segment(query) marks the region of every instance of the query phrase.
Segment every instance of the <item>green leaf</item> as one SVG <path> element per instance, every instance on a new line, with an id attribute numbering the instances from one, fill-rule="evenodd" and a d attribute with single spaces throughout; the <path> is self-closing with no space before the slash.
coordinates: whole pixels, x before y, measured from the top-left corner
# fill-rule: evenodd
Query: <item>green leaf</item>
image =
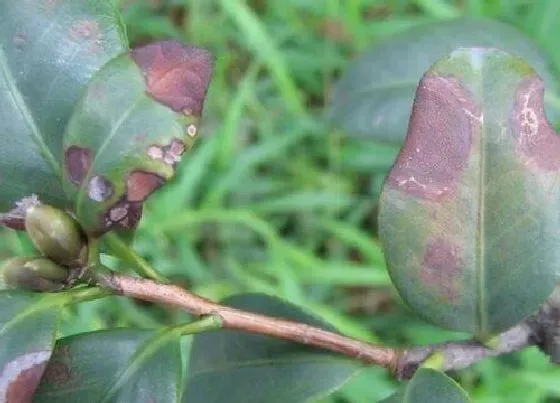
<path id="1" fill-rule="evenodd" d="M 225 402 L 229 403 L 286 402 L 294 403 L 307 401 L 330 393 L 339 387 L 359 370 L 359 364 L 320 350 L 274 338 L 231 331 L 220 331 L 195 335 L 192 346 L 187 383 L 183 402 L 188 403 L 209 402 L 218 403 Z M 223 302 L 227 305 L 241 309 L 305 323 L 331 330 L 335 329 L 304 313 L 296 307 L 273 297 L 256 294 L 248 294 L 233 297 Z"/>
<path id="2" fill-rule="evenodd" d="M 383 401 L 383 403 L 430 403 L 434 402 L 457 403 L 468 403 L 471 401 L 466 392 L 452 379 L 443 373 L 427 368 L 420 368 L 406 385 L 393 395 Z"/>
<path id="3" fill-rule="evenodd" d="M 83 92 L 91 76 L 109 60 L 127 49 L 127 40 L 117 9 L 112 0 L 86 1 L 64 1 L 26 0 L 26 1 L 0 1 L 0 128 L 0 211 L 11 209 L 15 202 L 34 193 L 40 196 L 42 200 L 58 206 L 67 205 L 61 185 L 62 137 L 73 108 Z"/>
<path id="4" fill-rule="evenodd" d="M 82 403 L 119 402 L 127 403 L 134 402 L 179 402 L 182 377 L 182 362 L 180 346 L 180 333 L 172 330 L 154 331 L 148 330 L 116 329 L 75 335 L 58 341 L 54 352 L 35 396 L 34 402 L 78 402 Z"/>
<path id="5" fill-rule="evenodd" d="M 416 87 L 422 75 L 434 61 L 459 47 L 495 47 L 527 59 L 545 80 L 550 94 L 546 107 L 547 112 L 552 121 L 557 121 L 560 116 L 560 85 L 536 47 L 529 39 L 510 26 L 492 20 L 481 20 L 463 19 L 424 25 L 395 36 L 382 43 L 360 57 L 349 66 L 336 86 L 330 111 L 332 123 L 346 131 L 349 135 L 366 136 L 379 140 L 398 144 L 402 143 L 407 131 L 407 125 Z"/>
<path id="6" fill-rule="evenodd" d="M 558 23 L 560 16 L 560 2 L 553 0 L 541 0 L 531 5 L 529 12 L 526 18 L 526 30 L 535 41 L 542 49 L 546 50 L 557 73 L 560 73 L 560 52 L 558 52 L 557 39 L 560 34 L 560 24 Z"/>
<path id="7" fill-rule="evenodd" d="M 140 218 L 144 201 L 174 175 L 175 168 L 185 151 L 191 146 L 198 131 L 198 125 L 212 70 L 212 58 L 208 52 L 173 41 L 162 41 L 135 49 L 110 61 L 92 79 L 84 96 L 78 104 L 71 118 L 64 140 L 64 179 L 65 189 L 74 203 L 75 214 L 89 233 L 98 234 L 114 228 L 125 230 L 134 229 Z"/>
<path id="8" fill-rule="evenodd" d="M 405 144 L 385 183 L 380 200 L 379 215 L 380 234 L 392 279 L 404 300 L 419 314 L 433 323 L 449 329 L 471 332 L 483 339 L 506 330 L 536 310 L 551 293 L 555 285 L 560 246 L 560 217 L 557 210 L 560 197 L 560 139 L 545 118 L 543 107 L 544 83 L 526 61 L 499 50 L 473 48 L 457 50 L 433 65 L 419 84 Z"/>
<path id="9" fill-rule="evenodd" d="M 11 291 L 0 291 L 0 341 L 0 402 L 27 401 L 31 398 L 37 386 L 52 352 L 55 341 L 55 333 L 63 300 L 56 295 L 30 293 L 10 290 Z"/>

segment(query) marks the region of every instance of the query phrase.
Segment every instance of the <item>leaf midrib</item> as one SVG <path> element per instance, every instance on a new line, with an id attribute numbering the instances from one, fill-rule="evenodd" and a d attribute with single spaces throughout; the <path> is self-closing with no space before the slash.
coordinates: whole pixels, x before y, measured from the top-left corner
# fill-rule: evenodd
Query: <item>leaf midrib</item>
<path id="1" fill-rule="evenodd" d="M 22 95 L 15 83 L 15 81 L 7 63 L 5 54 L 2 48 L 0 48 L 0 71 L 10 93 L 12 97 L 14 104 L 20 112 L 23 118 L 30 130 L 32 138 L 41 153 L 52 169 L 54 174 L 59 177 L 61 176 L 60 167 L 44 140 L 43 136 L 36 123 L 31 112 L 26 105 Z"/>
<path id="2" fill-rule="evenodd" d="M 477 332 L 485 336 L 487 332 L 487 316 L 485 310 L 486 305 L 485 280 L 485 265 L 486 261 L 485 256 L 485 208 L 486 204 L 485 191 L 486 165 L 486 149 L 484 125 L 484 105 L 482 105 L 482 121 L 480 127 L 479 139 L 480 159 L 478 181 L 476 238 L 475 242 L 476 252 L 476 263 L 475 280 L 476 298 L 475 303 Z M 483 91 L 484 84 L 482 82 L 480 88 Z M 481 75 L 483 78 L 484 74 L 482 71 Z"/>

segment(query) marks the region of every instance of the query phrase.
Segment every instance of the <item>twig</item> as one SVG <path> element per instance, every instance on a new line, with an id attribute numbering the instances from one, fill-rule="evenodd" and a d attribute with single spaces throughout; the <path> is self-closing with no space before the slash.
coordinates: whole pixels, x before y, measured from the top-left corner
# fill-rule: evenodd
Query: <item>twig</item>
<path id="1" fill-rule="evenodd" d="M 496 356 L 509 353 L 520 350 L 535 343 L 532 329 L 524 322 L 499 335 L 501 343 L 495 348 L 488 348 L 474 340 L 454 342 L 449 342 L 433 345 L 416 347 L 404 351 L 401 355 L 394 374 L 397 379 L 410 379 L 422 363 L 433 353 L 437 352 L 443 354 L 444 358 L 443 371 L 457 370 L 465 368 L 487 357 Z"/>
<path id="2" fill-rule="evenodd" d="M 560 290 L 537 312 L 521 323 L 500 335 L 498 346 L 491 349 L 473 340 L 450 342 L 401 350 L 362 342 L 342 335 L 304 324 L 244 311 L 219 304 L 195 295 L 176 285 L 158 283 L 153 280 L 122 275 L 110 271 L 97 273 L 97 284 L 116 294 L 179 308 L 195 316 L 212 316 L 219 319 L 222 328 L 270 336 L 325 349 L 359 360 L 367 364 L 374 364 L 387 368 L 397 379 L 409 379 L 423 362 L 434 352 L 443 353 L 445 360 L 442 370 L 447 371 L 465 368 L 487 357 L 510 353 L 532 345 L 537 345 L 557 363 L 554 353 L 559 351 L 560 338 L 556 337 L 560 332 Z"/>
<path id="3" fill-rule="evenodd" d="M 397 352 L 393 349 L 386 347 L 369 344 L 318 328 L 304 324 L 248 312 L 218 304 L 193 294 L 178 286 L 167 284 L 161 284 L 148 279 L 132 277 L 112 272 L 98 276 L 100 285 L 108 288 L 117 294 L 151 302 L 161 303 L 179 308 L 195 316 L 217 316 L 221 319 L 223 328 L 271 336 L 321 348 L 348 356 L 369 364 L 376 364 L 393 371 L 397 362 Z"/>

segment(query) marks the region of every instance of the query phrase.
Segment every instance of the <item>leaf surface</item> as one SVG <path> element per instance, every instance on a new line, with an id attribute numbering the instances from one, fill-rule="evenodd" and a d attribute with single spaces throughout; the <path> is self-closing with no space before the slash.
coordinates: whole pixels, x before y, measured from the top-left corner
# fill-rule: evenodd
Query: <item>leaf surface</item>
<path id="1" fill-rule="evenodd" d="M 310 348 L 306 346 L 274 338 L 231 331 L 220 331 L 195 335 L 192 347 L 187 381 L 183 403 L 211 402 L 216 403 L 254 403 L 267 401 L 267 403 L 304 402 L 330 393 L 338 388 L 360 369 L 359 364 L 324 351 Z M 241 309 L 305 323 L 330 330 L 334 329 L 300 310 L 294 306 L 272 297 L 256 294 L 248 294 L 233 297 L 223 302 L 227 305 Z"/>
<path id="2" fill-rule="evenodd" d="M 419 368 L 412 379 L 403 387 L 393 395 L 383 401 L 382 403 L 430 403 L 434 402 L 457 403 L 468 403 L 471 401 L 466 392 L 452 379 L 446 375 L 433 369 L 425 368 Z"/>
<path id="3" fill-rule="evenodd" d="M 64 186 L 69 196 L 74 202 L 74 210 L 78 218 L 87 231 L 93 234 L 100 234 L 112 229 L 133 230 L 141 217 L 143 202 L 173 176 L 177 165 L 198 134 L 198 125 L 212 70 L 212 57 L 208 52 L 174 41 L 161 41 L 137 48 L 110 61 L 91 80 L 86 92 L 72 115 L 64 140 Z"/>
<path id="4" fill-rule="evenodd" d="M 552 122 L 558 122 L 560 115 L 560 83 L 533 42 L 511 26 L 492 20 L 461 19 L 448 22 L 432 23 L 414 28 L 399 35 L 394 36 L 378 45 L 351 63 L 336 86 L 330 111 L 331 121 L 350 135 L 373 138 L 380 141 L 401 144 L 404 139 L 417 85 L 423 73 L 438 59 L 459 47 L 489 47 L 498 48 L 524 58 L 531 63 L 545 81 L 550 93 L 546 103 L 546 110 Z"/>
<path id="5" fill-rule="evenodd" d="M 5 290 L 0 292 L 0 341 L 0 402 L 13 403 L 26 401 L 32 397 L 54 348 L 55 334 L 63 300 L 56 295 L 48 294 L 29 293 L 20 291 Z"/>
<path id="6" fill-rule="evenodd" d="M 385 183 L 380 200 L 379 219 L 380 233 L 391 277 L 404 300 L 419 314 L 433 323 L 449 329 L 470 332 L 482 338 L 504 331 L 535 311 L 553 291 L 560 254 L 560 216 L 557 209 L 560 196 L 560 139 L 545 118 L 543 103 L 544 83 L 525 61 L 502 51 L 493 49 L 470 48 L 458 50 L 439 60 L 425 75 L 419 85 L 405 143 Z"/>
<path id="7" fill-rule="evenodd" d="M 116 329 L 105 331 L 87 333 L 69 337 L 59 340 L 34 399 L 34 402 L 79 402 L 83 403 L 118 402 L 128 403 L 133 402 L 178 402 L 180 397 L 182 374 L 182 363 L 180 345 L 180 334 L 167 330 L 159 331 L 124 329 Z"/>
<path id="8" fill-rule="evenodd" d="M 92 75 L 109 60 L 127 49 L 125 31 L 113 0 L 82 1 L 22 0 L 22 1 L 0 1 L 0 128 L 0 211 L 10 210 L 16 201 L 35 193 L 44 201 L 59 206 L 68 205 L 62 189 L 61 173 L 62 138 L 71 113 Z"/>

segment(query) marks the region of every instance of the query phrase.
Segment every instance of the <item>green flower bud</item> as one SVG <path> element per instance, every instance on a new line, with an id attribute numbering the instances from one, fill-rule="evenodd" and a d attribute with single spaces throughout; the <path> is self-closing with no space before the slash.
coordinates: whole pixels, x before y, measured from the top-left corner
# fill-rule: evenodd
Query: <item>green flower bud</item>
<path id="1" fill-rule="evenodd" d="M 70 273 L 68 269 L 60 266 L 47 258 L 37 257 L 16 257 L 5 262 L 2 268 L 3 277 L 5 282 L 9 287 L 35 291 L 54 291 L 62 289 L 65 281 L 69 276 Z"/>
<path id="2" fill-rule="evenodd" d="M 73 266 L 80 265 L 86 256 L 86 243 L 82 232 L 78 223 L 69 215 L 63 211 L 47 205 L 37 205 L 29 208 L 26 213 L 25 220 L 25 228 L 37 249 L 57 263 L 69 266 Z"/>

